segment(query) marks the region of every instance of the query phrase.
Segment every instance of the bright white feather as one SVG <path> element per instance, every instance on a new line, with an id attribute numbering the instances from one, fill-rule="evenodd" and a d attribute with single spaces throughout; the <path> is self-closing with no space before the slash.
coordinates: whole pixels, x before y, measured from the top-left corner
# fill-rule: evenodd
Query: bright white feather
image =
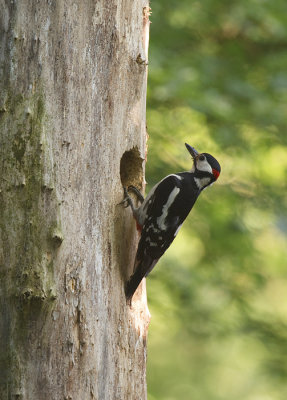
<path id="1" fill-rule="evenodd" d="M 157 218 L 157 223 L 160 229 L 164 230 L 167 228 L 165 224 L 165 220 L 168 214 L 169 208 L 174 202 L 174 201 L 180 190 L 178 187 L 175 187 L 170 194 L 166 203 L 165 203 L 163 207 L 161 216 Z"/>

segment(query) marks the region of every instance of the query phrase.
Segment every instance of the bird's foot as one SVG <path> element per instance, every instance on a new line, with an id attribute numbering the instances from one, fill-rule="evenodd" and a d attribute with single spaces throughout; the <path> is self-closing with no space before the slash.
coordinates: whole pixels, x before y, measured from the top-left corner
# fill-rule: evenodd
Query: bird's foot
<path id="1" fill-rule="evenodd" d="M 124 192 L 124 196 L 123 200 L 119 203 L 116 205 L 123 205 L 125 209 L 126 208 L 130 206 L 131 206 L 132 210 L 133 209 L 133 205 L 132 200 L 129 195 L 128 193 L 128 189 L 124 187 L 123 188 Z"/>
<path id="2" fill-rule="evenodd" d="M 143 203 L 144 199 L 143 195 L 142 194 L 138 188 L 132 185 L 131 184 L 128 188 L 128 192 L 130 191 L 134 193 L 137 197 L 137 199 L 141 202 L 139 203 Z"/>

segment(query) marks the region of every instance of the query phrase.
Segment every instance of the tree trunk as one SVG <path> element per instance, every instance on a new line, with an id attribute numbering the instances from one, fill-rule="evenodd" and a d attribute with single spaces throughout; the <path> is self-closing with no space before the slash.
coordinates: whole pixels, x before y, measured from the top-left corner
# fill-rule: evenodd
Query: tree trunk
<path id="1" fill-rule="evenodd" d="M 143 189 L 146 134 L 145 127 L 145 105 L 146 97 L 148 22 L 148 0 L 50 0 L 34 1 L 1 1 L 0 52 L 0 161 L 1 165 L 0 218 L 0 288 L 1 302 L 0 325 L 0 399 L 46 400 L 131 399 L 145 400 L 146 336 L 149 319 L 144 283 L 139 289 L 131 308 L 125 304 L 124 283 L 131 273 L 138 238 L 130 210 L 117 205 L 123 197 L 122 185 L 134 184 Z"/>

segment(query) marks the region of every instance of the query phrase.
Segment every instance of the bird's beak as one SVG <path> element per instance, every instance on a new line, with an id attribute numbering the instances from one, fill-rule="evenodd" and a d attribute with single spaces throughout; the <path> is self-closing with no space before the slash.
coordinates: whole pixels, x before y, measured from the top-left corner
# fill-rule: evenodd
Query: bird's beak
<path id="1" fill-rule="evenodd" d="M 194 160 L 195 158 L 198 154 L 199 154 L 193 147 L 186 143 L 185 144 L 185 145 L 187 149 L 191 155 Z"/>

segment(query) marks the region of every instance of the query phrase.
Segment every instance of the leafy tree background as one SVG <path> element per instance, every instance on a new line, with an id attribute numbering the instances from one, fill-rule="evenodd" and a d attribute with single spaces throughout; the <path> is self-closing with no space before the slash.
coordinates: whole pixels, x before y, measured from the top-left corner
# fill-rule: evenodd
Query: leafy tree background
<path id="1" fill-rule="evenodd" d="M 184 146 L 185 141 L 200 151 L 206 151 L 218 158 L 222 167 L 222 173 L 217 183 L 202 194 L 177 238 L 148 279 L 149 308 L 153 317 L 149 333 L 148 376 L 149 400 L 285 400 L 287 395 L 287 211 L 287 193 L 287 2 L 283 0 L 227 0 L 173 0 L 152 0 L 148 106 L 149 149 L 146 176 L 150 187 L 168 173 L 190 169 L 191 163 L 190 157 Z"/>

